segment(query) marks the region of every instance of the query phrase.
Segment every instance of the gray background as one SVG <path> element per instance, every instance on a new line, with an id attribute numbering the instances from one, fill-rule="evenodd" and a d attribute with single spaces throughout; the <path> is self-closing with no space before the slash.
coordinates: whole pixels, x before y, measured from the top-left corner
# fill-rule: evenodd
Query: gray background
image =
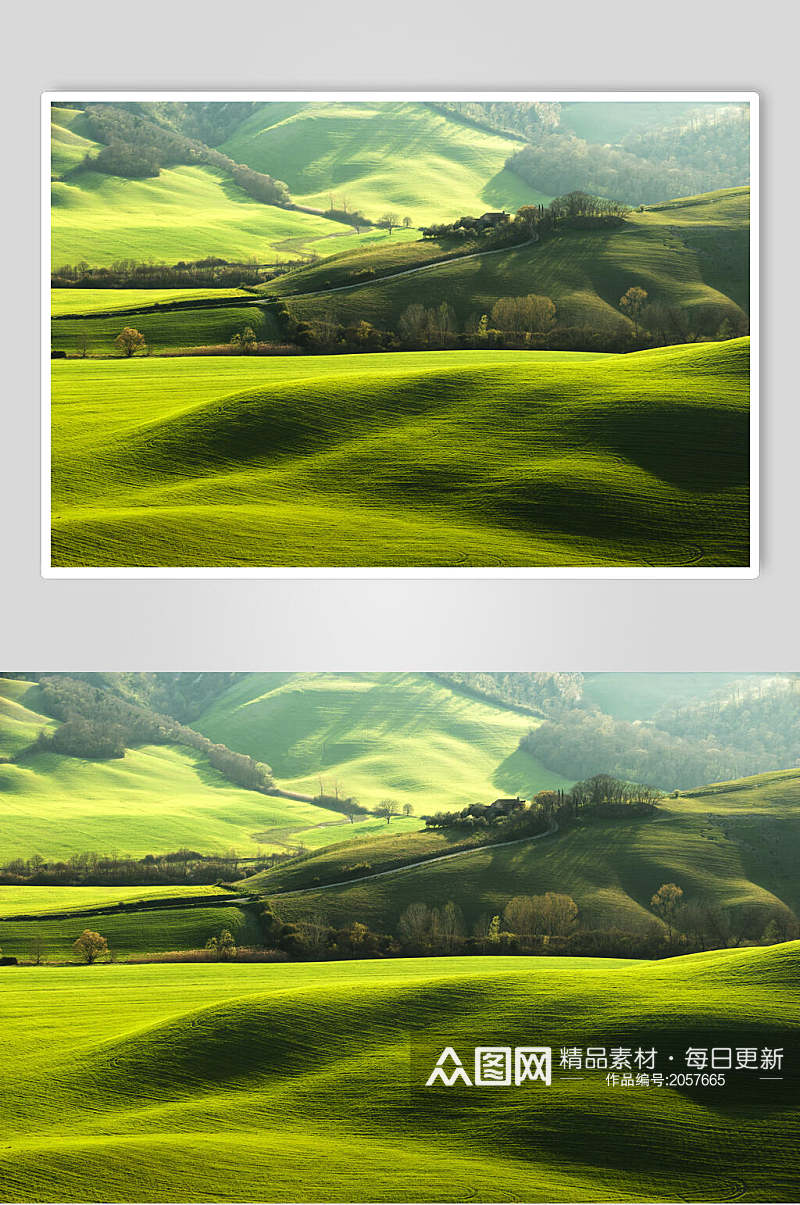
<path id="1" fill-rule="evenodd" d="M 392 6 L 338 6 L 314 0 L 278 5 L 266 0 L 144 0 L 124 6 L 89 0 L 40 2 L 7 13 L 3 93 L 3 257 L 2 456 L 0 474 L 0 663 L 7 669 L 500 669 L 663 670 L 799 669 L 797 608 L 800 580 L 797 552 L 800 409 L 796 376 L 797 14 L 774 0 L 613 5 L 573 0 L 561 4 L 410 1 Z M 39 573 L 39 93 L 47 89 L 276 89 L 283 88 L 405 89 L 759 89 L 762 98 L 762 424 L 761 577 L 753 581 L 152 580 L 42 580 Z"/>

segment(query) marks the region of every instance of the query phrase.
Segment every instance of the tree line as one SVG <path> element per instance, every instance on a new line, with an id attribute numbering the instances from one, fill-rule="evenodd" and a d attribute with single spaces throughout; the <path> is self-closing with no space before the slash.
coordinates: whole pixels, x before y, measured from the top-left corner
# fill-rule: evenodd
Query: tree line
<path id="1" fill-rule="evenodd" d="M 62 722 L 54 732 L 42 731 L 31 747 L 16 756 L 19 761 L 27 752 L 50 750 L 69 756 L 94 759 L 122 758 L 129 747 L 145 744 L 173 743 L 187 747 L 204 755 L 212 766 L 231 782 L 243 788 L 269 793 L 275 786 L 270 767 L 208 738 L 170 716 L 162 714 L 140 704 L 126 701 L 100 686 L 65 675 L 38 675 L 43 710 Z"/>
<path id="2" fill-rule="evenodd" d="M 104 145 L 98 153 L 86 155 L 82 167 L 126 178 L 156 178 L 163 167 L 200 164 L 210 166 L 230 176 L 234 183 L 254 199 L 262 203 L 286 207 L 292 203 L 288 188 L 284 182 L 235 161 L 225 154 L 201 141 L 159 124 L 129 110 L 119 103 L 87 104 L 85 113 L 93 138 Z"/>

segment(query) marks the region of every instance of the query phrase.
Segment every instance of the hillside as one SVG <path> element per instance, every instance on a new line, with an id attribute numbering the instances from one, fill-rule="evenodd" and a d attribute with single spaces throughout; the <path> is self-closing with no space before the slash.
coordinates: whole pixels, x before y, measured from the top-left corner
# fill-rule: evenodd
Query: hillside
<path id="1" fill-rule="evenodd" d="M 40 1200 L 503 1201 L 746 1200 L 792 1202 L 799 1169 L 793 1135 L 798 1013 L 798 942 L 766 949 L 729 950 L 654 963 L 572 959 L 494 958 L 262 966 L 101 966 L 90 969 L 22 967 L 0 975 L 6 1030 L 6 1070 L 15 1088 L 1 1104 L 4 1137 L 0 1173 L 8 1201 Z M 553 1085 L 491 1090 L 423 1087 L 443 1046 L 451 1043 L 468 1063 L 474 1046 L 492 1038 L 510 1046 L 545 1045 L 560 1047 L 654 1047 L 663 1072 L 684 1066 L 686 1046 L 784 1047 L 784 1078 L 764 1083 L 757 1072 L 730 1072 L 723 1087 L 607 1087 L 604 1072 L 554 1072 Z"/>
<path id="2" fill-rule="evenodd" d="M 414 226 L 488 210 L 516 210 L 520 205 L 549 200 L 504 167 L 507 159 L 520 145 L 513 137 L 473 126 L 422 102 L 293 102 L 262 104 L 252 116 L 242 123 L 220 149 L 236 160 L 286 181 L 294 201 L 321 208 L 344 203 L 375 221 L 390 209 L 411 217 Z"/>
<path id="3" fill-rule="evenodd" d="M 449 352 L 215 360 L 72 361 L 53 365 L 53 564 L 100 565 L 745 565 L 749 562 L 748 339 L 594 358 L 559 353 Z M 111 389 L 115 405 L 101 408 Z"/>
<path id="4" fill-rule="evenodd" d="M 160 744 L 127 750 L 123 759 L 92 761 L 47 751 L 24 754 L 13 764 L 0 764 L 0 861 L 37 854 L 54 860 L 90 850 L 108 854 L 114 851 L 139 857 L 189 847 L 203 853 L 222 853 L 234 847 L 239 853 L 255 855 L 260 849 L 281 849 L 288 830 L 339 819 L 335 814 L 308 804 L 265 795 L 233 786 L 208 764 L 206 758 L 186 748 Z M 9 756 L 27 747 L 42 729 L 54 727 L 52 719 L 35 711 L 38 688 L 22 682 L 0 679 L 0 756 Z"/>
<path id="5" fill-rule="evenodd" d="M 442 257 L 443 249 L 434 242 L 413 243 L 393 252 L 387 247 L 371 252 L 351 252 L 270 282 L 269 289 L 289 300 L 293 312 L 303 319 L 347 323 L 364 319 L 381 329 L 396 329 L 401 315 L 414 302 L 437 306 L 444 299 L 454 308 L 459 324 L 489 311 L 497 297 L 543 294 L 555 301 L 559 323 L 609 330 L 629 327 L 629 320 L 618 311 L 619 299 L 630 286 L 645 288 L 650 301 L 681 310 L 692 329 L 711 332 L 726 318 L 738 322 L 749 309 L 749 188 L 738 188 L 688 198 L 630 213 L 620 229 L 561 229 L 542 241 L 488 254 L 458 258 L 415 274 L 351 284 L 353 272 L 372 268 L 378 278 Z"/>
<path id="6" fill-rule="evenodd" d="M 458 694 L 424 674 L 252 674 L 225 692 L 196 721 L 197 730 L 237 751 L 268 762 L 282 787 L 316 795 L 321 779 L 330 793 L 338 782 L 342 796 L 355 795 L 365 807 L 373 807 L 386 795 L 412 804 L 417 815 L 518 793 L 527 798 L 540 789 L 570 785 L 543 770 L 533 759 L 517 752 L 518 739 L 536 722 L 530 715 Z"/>
<path id="7" fill-rule="evenodd" d="M 469 933 L 478 920 L 499 913 L 512 896 L 553 891 L 571 895 L 579 907 L 581 928 L 639 930 L 660 923 L 650 909 L 651 896 L 663 882 L 676 882 L 688 900 L 728 910 L 744 927 L 760 934 L 770 917 L 800 912 L 800 894 L 794 869 L 800 849 L 800 771 L 787 771 L 717 786 L 663 800 L 654 817 L 578 821 L 550 838 L 468 851 L 443 861 L 396 870 L 374 879 L 321 889 L 322 885 L 350 878 L 348 850 L 332 847 L 311 858 L 260 875 L 246 883 L 270 894 L 281 914 L 295 921 L 308 914 L 324 915 L 332 925 L 357 918 L 377 931 L 396 932 L 398 916 L 415 900 L 439 906 L 451 899 L 462 909 Z M 449 852 L 456 835 L 452 833 L 405 834 L 393 850 L 382 839 L 359 844 L 359 859 L 371 868 L 363 874 Z"/>

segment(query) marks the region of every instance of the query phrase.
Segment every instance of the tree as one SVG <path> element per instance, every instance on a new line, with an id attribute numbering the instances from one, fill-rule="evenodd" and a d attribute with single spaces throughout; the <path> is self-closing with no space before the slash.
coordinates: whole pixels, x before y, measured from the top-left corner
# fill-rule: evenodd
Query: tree
<path id="1" fill-rule="evenodd" d="M 409 817 L 413 815 L 414 811 L 413 805 L 407 802 L 402 805 L 402 813 L 405 817 Z"/>
<path id="2" fill-rule="evenodd" d="M 257 337 L 254 331 L 251 327 L 247 326 L 240 332 L 236 332 L 232 337 L 230 341 L 232 346 L 237 347 L 243 354 L 247 354 L 257 349 Z"/>
<path id="3" fill-rule="evenodd" d="M 86 358 L 88 346 L 88 337 L 85 329 L 81 329 L 76 340 L 78 352 L 82 358 Z"/>
<path id="4" fill-rule="evenodd" d="M 402 221 L 403 225 L 406 229 L 410 228 L 412 225 L 412 218 L 408 215 L 404 216 Z"/>
<path id="5" fill-rule="evenodd" d="M 398 216 L 395 212 L 388 212 L 381 216 L 381 224 L 385 226 L 388 229 L 390 236 L 393 229 L 399 225 Z"/>
<path id="6" fill-rule="evenodd" d="M 86 928 L 73 944 L 73 948 L 86 964 L 92 965 L 100 956 L 108 953 L 108 941 L 98 933 Z"/>
<path id="7" fill-rule="evenodd" d="M 619 302 L 619 307 L 633 323 L 635 336 L 639 338 L 643 310 L 648 298 L 648 293 L 640 287 L 632 286 L 624 293 Z"/>
<path id="8" fill-rule="evenodd" d="M 386 818 L 387 826 L 390 822 L 392 817 L 400 814 L 400 805 L 396 800 L 390 799 L 384 799 L 379 803 L 375 809 L 375 814 Z"/>
<path id="9" fill-rule="evenodd" d="M 115 345 L 127 357 L 131 357 L 136 351 L 141 350 L 146 346 L 144 335 L 139 330 L 129 327 L 125 327 L 115 339 Z"/>
<path id="10" fill-rule="evenodd" d="M 218 960 L 228 960 L 234 957 L 236 953 L 236 945 L 232 933 L 227 929 L 222 929 L 218 936 L 212 936 L 206 943 L 206 948 L 214 959 Z"/>
<path id="11" fill-rule="evenodd" d="M 399 917 L 398 924 L 398 934 L 404 939 L 415 944 L 423 944 L 427 938 L 430 930 L 431 916 L 430 910 L 427 904 L 421 901 L 417 901 L 410 904 Z"/>
<path id="12" fill-rule="evenodd" d="M 40 966 L 43 960 L 44 944 L 41 937 L 35 937 L 31 943 L 31 956 L 35 965 Z"/>
<path id="13" fill-rule="evenodd" d="M 683 890 L 674 883 L 664 883 L 651 898 L 651 906 L 667 927 L 668 938 L 672 941 L 678 909 L 683 899 Z"/>

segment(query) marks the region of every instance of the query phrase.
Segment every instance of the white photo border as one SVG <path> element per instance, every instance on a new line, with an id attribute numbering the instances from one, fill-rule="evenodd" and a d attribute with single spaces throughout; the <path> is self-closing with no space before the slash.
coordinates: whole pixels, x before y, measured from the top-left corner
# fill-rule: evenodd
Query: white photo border
<path id="1" fill-rule="evenodd" d="M 416 91 L 323 90 L 191 91 L 180 90 L 98 91 L 55 90 L 42 92 L 41 165 L 41 574 L 42 578 L 289 579 L 543 579 L 753 579 L 759 577 L 759 165 L 759 92 L 752 90 L 730 91 L 574 91 Z M 750 107 L 750 288 L 751 292 L 750 447 L 749 515 L 750 529 L 750 561 L 747 567 L 568 567 L 244 567 L 54 567 L 51 561 L 51 370 L 50 347 L 51 212 L 50 109 L 60 102 L 197 101 L 423 102 L 432 101 L 582 101 L 747 103 Z"/>

